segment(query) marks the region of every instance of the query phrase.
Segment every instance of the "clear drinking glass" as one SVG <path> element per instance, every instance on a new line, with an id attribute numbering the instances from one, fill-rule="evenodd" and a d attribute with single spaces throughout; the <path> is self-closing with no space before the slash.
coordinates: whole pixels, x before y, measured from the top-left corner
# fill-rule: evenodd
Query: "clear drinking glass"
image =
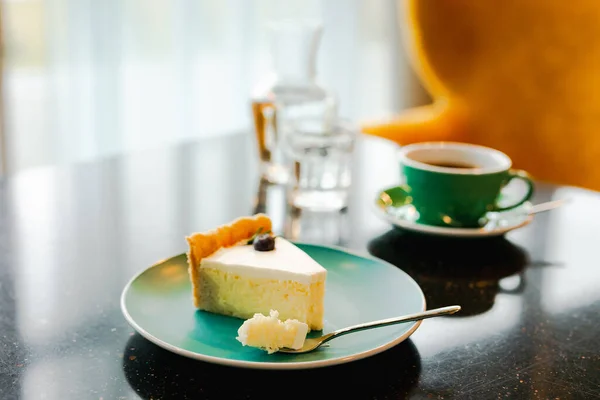
<path id="1" fill-rule="evenodd" d="M 347 209 L 349 190 L 352 182 L 351 170 L 355 144 L 358 129 L 350 122 L 337 119 L 333 120 L 314 118 L 301 118 L 289 123 L 285 132 L 285 147 L 294 168 L 293 180 L 290 185 L 288 200 L 292 206 L 313 211 L 337 211 Z"/>
<path id="2" fill-rule="evenodd" d="M 282 131 L 290 118 L 296 118 L 310 116 L 322 118 L 324 114 L 335 113 L 336 97 L 316 81 L 316 66 L 317 52 L 322 32 L 322 26 L 314 21 L 301 21 L 282 21 L 269 24 L 268 29 L 272 71 L 256 85 L 252 95 L 252 108 L 262 176 L 269 182 L 279 184 L 288 182 L 290 173 L 288 160 L 281 146 Z"/>

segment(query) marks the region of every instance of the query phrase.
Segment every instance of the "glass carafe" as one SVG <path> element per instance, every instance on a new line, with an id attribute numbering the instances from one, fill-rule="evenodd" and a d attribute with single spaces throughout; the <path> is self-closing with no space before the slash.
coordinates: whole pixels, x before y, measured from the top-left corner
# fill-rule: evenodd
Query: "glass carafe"
<path id="1" fill-rule="evenodd" d="M 316 67 L 317 53 L 322 33 L 321 25 L 311 21 L 283 21 L 268 25 L 268 33 L 272 70 L 265 78 L 257 84 L 252 94 L 252 107 L 256 139 L 259 156 L 261 176 L 269 182 L 276 184 L 286 184 L 290 178 L 290 166 L 282 146 L 283 135 L 291 120 L 299 118 L 320 118 L 324 121 L 332 119 L 336 112 L 336 100 L 334 95 L 316 81 Z"/>

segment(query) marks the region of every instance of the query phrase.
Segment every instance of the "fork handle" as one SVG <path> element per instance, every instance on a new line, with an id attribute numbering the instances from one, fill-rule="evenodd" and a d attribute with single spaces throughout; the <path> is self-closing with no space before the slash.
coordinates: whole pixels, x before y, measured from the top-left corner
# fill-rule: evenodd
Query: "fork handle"
<path id="1" fill-rule="evenodd" d="M 418 313 L 369 322 L 348 327 L 332 332 L 322 341 L 325 342 L 337 337 L 350 333 L 369 329 L 383 327 L 407 322 L 416 321 L 439 316 L 453 314 L 457 312 L 462 308 L 458 305 L 454 305 L 430 310 Z"/>

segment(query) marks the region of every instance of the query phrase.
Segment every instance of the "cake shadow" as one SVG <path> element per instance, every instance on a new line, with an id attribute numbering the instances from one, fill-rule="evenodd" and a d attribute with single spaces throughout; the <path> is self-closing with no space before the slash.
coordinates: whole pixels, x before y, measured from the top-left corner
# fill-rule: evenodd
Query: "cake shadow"
<path id="1" fill-rule="evenodd" d="M 128 341 L 125 347 L 122 366 L 127 381 L 137 394 L 145 399 L 213 399 L 217 398 L 238 399 L 279 399 L 285 397 L 311 397 L 352 398 L 408 398 L 411 391 L 417 385 L 421 370 L 420 358 L 417 349 L 409 339 L 386 351 L 370 357 L 345 364 L 328 367 L 302 370 L 260 370 L 223 366 L 190 359 L 170 352 L 152 343 L 136 333 Z"/>
<path id="2" fill-rule="evenodd" d="M 394 265 L 406 272 L 422 287 L 429 309 L 455 304 L 461 305 L 461 312 L 448 317 L 455 318 L 484 313 L 493 307 L 497 293 L 518 295 L 524 292 L 526 286 L 524 270 L 529 261 L 528 252 L 503 237 L 496 237 L 473 239 L 439 237 L 407 233 L 397 229 L 393 229 L 371 240 L 367 246 L 369 253 Z M 500 282 L 509 276 L 512 282 Z"/>

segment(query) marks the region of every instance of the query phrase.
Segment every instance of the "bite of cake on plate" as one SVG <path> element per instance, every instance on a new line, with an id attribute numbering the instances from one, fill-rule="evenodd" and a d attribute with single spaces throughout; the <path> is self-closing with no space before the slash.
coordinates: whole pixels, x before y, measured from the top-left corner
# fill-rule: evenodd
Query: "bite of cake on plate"
<path id="1" fill-rule="evenodd" d="M 271 310 L 268 316 L 258 313 L 251 318 L 245 321 L 238 330 L 238 335 L 236 338 L 242 345 L 260 348 L 271 354 L 278 351 L 282 348 L 301 349 L 305 341 L 308 330 L 308 325 L 297 320 L 289 319 L 282 322 L 279 318 L 279 313 L 275 310 Z"/>
<path id="2" fill-rule="evenodd" d="M 198 309 L 219 314 L 245 319 L 253 318 L 257 314 L 270 315 L 271 310 L 275 310 L 281 320 L 294 320 L 306 324 L 309 330 L 322 330 L 324 318 L 324 302 L 327 271 L 305 252 L 292 243 L 281 237 L 276 237 L 271 233 L 272 223 L 269 217 L 263 213 L 248 217 L 241 217 L 230 223 L 207 232 L 195 233 L 186 238 L 189 248 L 187 255 L 190 279 L 192 284 L 194 304 Z"/>

